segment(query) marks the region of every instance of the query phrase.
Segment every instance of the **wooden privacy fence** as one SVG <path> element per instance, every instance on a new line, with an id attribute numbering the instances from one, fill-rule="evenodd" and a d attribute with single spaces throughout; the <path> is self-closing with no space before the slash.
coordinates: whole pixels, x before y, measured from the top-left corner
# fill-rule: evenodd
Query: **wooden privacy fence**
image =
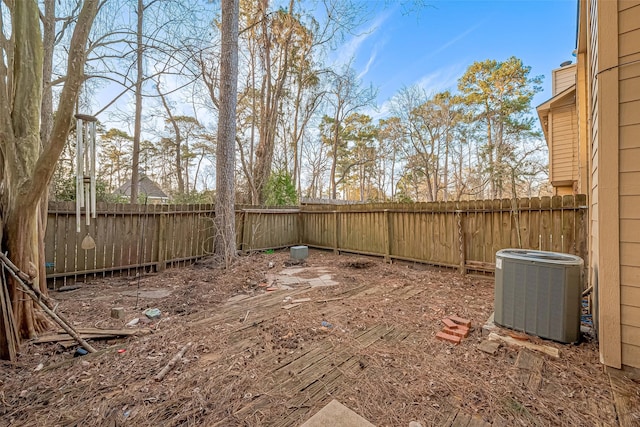
<path id="1" fill-rule="evenodd" d="M 153 205 L 97 204 L 97 218 L 91 218 L 90 226 L 86 226 L 83 215 L 80 234 L 76 230 L 75 202 L 50 202 L 49 208 L 45 246 L 45 258 L 47 270 L 47 277 L 55 279 L 81 275 L 103 275 L 109 272 L 147 267 L 162 270 L 167 265 L 194 260 L 212 251 L 213 243 L 210 230 L 213 226 L 212 205 Z M 96 247 L 92 250 L 81 249 L 81 242 L 88 233 L 95 241 Z"/>
<path id="2" fill-rule="evenodd" d="M 45 240 L 45 261 L 47 269 L 47 278 L 53 279 L 53 286 L 59 280 L 64 284 L 68 277 L 104 275 L 120 271 L 130 272 L 142 268 L 158 270 L 195 261 L 212 253 L 215 234 L 214 222 L 214 206 L 210 204 L 190 205 L 161 205 L 97 204 L 97 218 L 91 218 L 90 225 L 86 226 L 83 214 L 80 234 L 76 230 L 75 202 L 50 202 L 49 207 L 47 229 Z M 299 209 L 240 209 L 236 211 L 237 248 L 244 250 L 252 250 L 264 248 L 285 247 L 299 243 L 298 236 Z M 87 233 L 94 239 L 97 248 L 90 250 L 82 250 L 81 243 Z"/>
<path id="3" fill-rule="evenodd" d="M 244 252 L 304 244 L 313 247 L 383 257 L 387 260 L 397 259 L 457 268 L 461 271 L 492 271 L 496 252 L 504 248 L 540 249 L 575 254 L 586 260 L 587 248 L 586 226 L 587 218 L 586 195 L 564 197 L 405 204 L 309 205 L 298 208 L 236 208 L 236 247 Z M 52 202 L 49 206 L 45 251 L 48 278 L 56 280 L 72 276 L 97 275 L 146 268 L 159 270 L 193 261 L 212 253 L 215 234 L 213 205 L 149 205 L 99 204 L 97 216 L 87 228 L 83 223 L 81 233 L 76 232 L 75 206 L 74 202 Z M 81 248 L 81 242 L 88 232 L 95 240 L 97 248 L 86 251 Z"/>
<path id="4" fill-rule="evenodd" d="M 537 249 L 575 254 L 586 260 L 587 250 L 586 228 L 587 224 L 586 195 L 535 198 L 406 204 L 379 204 L 327 206 L 304 206 L 302 210 L 302 241 L 309 246 L 363 254 L 383 256 L 388 260 L 397 259 L 420 262 L 440 266 L 458 268 L 462 273 L 468 270 L 483 271 L 493 271 L 496 251 L 506 248 Z"/>

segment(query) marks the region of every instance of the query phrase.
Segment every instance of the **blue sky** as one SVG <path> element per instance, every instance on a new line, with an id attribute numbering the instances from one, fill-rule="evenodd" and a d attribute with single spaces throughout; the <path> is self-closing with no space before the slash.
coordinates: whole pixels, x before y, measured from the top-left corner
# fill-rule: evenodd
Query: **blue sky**
<path id="1" fill-rule="evenodd" d="M 406 14 L 407 3 L 392 0 L 374 3 L 379 6 L 373 17 L 361 30 L 362 34 L 348 40 L 334 55 L 335 62 L 346 62 L 353 55 L 355 69 L 365 83 L 379 88 L 378 105 L 381 106 L 404 86 L 420 84 L 430 92 L 456 88 L 457 80 L 473 62 L 487 59 L 504 60 L 513 55 L 522 59 L 524 64 L 531 67 L 531 76 L 544 75 L 543 91 L 534 97 L 533 106 L 538 105 L 551 96 L 551 71 L 567 60 L 575 60 L 571 53 L 575 47 L 577 0 L 499 1 L 429 1 L 427 6 Z"/>

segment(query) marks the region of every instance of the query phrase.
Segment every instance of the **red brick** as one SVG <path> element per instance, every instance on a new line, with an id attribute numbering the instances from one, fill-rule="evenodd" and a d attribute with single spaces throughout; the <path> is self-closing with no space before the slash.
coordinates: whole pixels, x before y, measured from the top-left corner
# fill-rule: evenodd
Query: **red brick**
<path id="1" fill-rule="evenodd" d="M 454 322 L 459 325 L 462 325 L 468 328 L 471 328 L 471 321 L 467 319 L 458 317 L 459 316 L 448 316 L 448 318 Z"/>
<path id="2" fill-rule="evenodd" d="M 469 328 L 464 327 L 466 326 L 459 325 L 457 328 L 453 329 L 446 327 L 443 330 L 443 332 L 447 332 L 446 333 L 464 338 L 468 337 L 469 333 Z"/>
<path id="3" fill-rule="evenodd" d="M 457 345 L 461 342 L 461 338 L 459 336 L 451 335 L 445 332 L 441 331 L 436 334 L 436 338 L 440 340 L 449 342 Z"/>
<path id="4" fill-rule="evenodd" d="M 446 317 L 442 319 L 442 321 L 447 328 L 453 329 L 457 328 L 458 325 L 450 319 Z"/>

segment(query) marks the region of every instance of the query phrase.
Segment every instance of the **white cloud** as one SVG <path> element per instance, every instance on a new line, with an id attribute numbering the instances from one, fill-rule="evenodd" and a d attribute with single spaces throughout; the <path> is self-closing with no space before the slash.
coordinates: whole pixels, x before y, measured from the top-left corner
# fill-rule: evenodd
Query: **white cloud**
<path id="1" fill-rule="evenodd" d="M 391 10 L 386 11 L 386 12 L 379 14 L 371 24 L 359 34 L 349 40 L 337 49 L 337 55 L 333 63 L 334 66 L 340 66 L 349 63 L 357 54 L 364 42 L 374 35 L 391 15 Z"/>
<path id="2" fill-rule="evenodd" d="M 414 83 L 421 87 L 428 93 L 434 93 L 446 90 L 455 90 L 458 80 L 465 70 L 466 66 L 459 64 L 455 64 L 448 67 L 438 69 L 423 76 Z"/>
<path id="3" fill-rule="evenodd" d="M 357 75 L 358 80 L 362 79 L 368 72 L 369 71 L 377 56 L 378 46 L 376 45 L 373 50 L 367 63 L 365 66 L 364 70 L 363 70 Z"/>
<path id="4" fill-rule="evenodd" d="M 438 69 L 419 78 L 412 84 L 420 87 L 428 94 L 433 94 L 447 90 L 457 92 L 457 81 L 466 70 L 466 66 L 461 63 Z M 376 107 L 372 107 L 365 110 L 361 113 L 371 116 L 375 122 L 376 120 L 387 118 L 392 115 L 392 98 L 389 98 L 380 105 Z"/>
<path id="5" fill-rule="evenodd" d="M 479 23 L 461 33 L 438 48 L 433 51 L 427 56 L 423 59 L 428 59 L 433 57 L 447 49 L 456 43 L 464 38 L 475 30 L 483 24 Z"/>

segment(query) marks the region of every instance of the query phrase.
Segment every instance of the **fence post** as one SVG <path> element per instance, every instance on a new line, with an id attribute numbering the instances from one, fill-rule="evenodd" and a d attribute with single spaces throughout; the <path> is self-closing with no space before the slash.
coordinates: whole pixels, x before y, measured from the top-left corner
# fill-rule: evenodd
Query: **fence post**
<path id="1" fill-rule="evenodd" d="M 297 221 L 298 219 L 297 228 L 297 240 L 299 245 L 303 245 L 304 243 L 304 233 L 303 220 L 303 216 L 301 211 L 299 211 L 297 215 Z"/>
<path id="2" fill-rule="evenodd" d="M 465 254 L 465 243 L 463 225 L 462 210 L 456 210 L 457 224 L 458 232 L 459 254 L 459 273 L 465 275 L 466 273 L 466 268 L 465 263 L 466 265 Z"/>
<path id="3" fill-rule="evenodd" d="M 384 209 L 384 226 L 385 230 L 384 237 L 385 235 L 384 246 L 385 253 L 384 258 L 384 262 L 391 262 L 390 254 L 391 256 L 391 226 L 389 217 L 390 215 L 389 209 Z"/>
<path id="4" fill-rule="evenodd" d="M 158 260 L 156 268 L 158 272 L 165 270 L 166 266 L 166 229 L 167 213 L 166 215 L 167 206 L 163 204 L 161 210 L 159 214 L 158 237 Z"/>
<path id="5" fill-rule="evenodd" d="M 243 233 L 242 252 L 246 253 L 250 252 L 250 248 L 252 243 L 253 237 L 253 233 L 249 233 L 249 228 L 250 224 L 249 217 L 249 213 L 243 208 Z"/>
<path id="6" fill-rule="evenodd" d="M 334 222 L 334 240 L 333 244 L 334 250 L 334 254 L 339 254 L 338 237 L 339 230 L 338 221 L 338 213 L 335 209 L 333 212 Z"/>

